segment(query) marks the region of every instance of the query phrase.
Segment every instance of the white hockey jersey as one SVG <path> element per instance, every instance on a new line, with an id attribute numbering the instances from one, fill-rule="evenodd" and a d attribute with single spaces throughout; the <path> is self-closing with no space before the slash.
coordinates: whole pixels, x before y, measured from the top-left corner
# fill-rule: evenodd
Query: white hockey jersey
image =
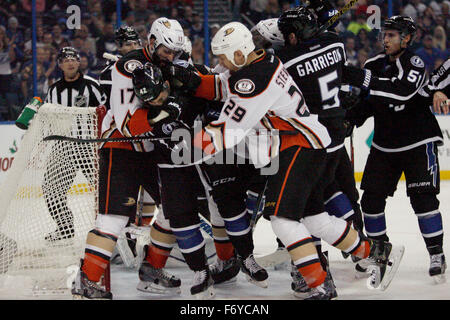
<path id="1" fill-rule="evenodd" d="M 282 62 L 275 56 L 261 50 L 257 52 L 259 57 L 250 64 L 233 73 L 228 71 L 217 75 L 202 75 L 202 82 L 196 92 L 196 96 L 212 100 L 223 100 L 224 104 L 219 119 L 206 126 L 194 139 L 194 146 L 202 148 L 205 153 L 213 154 L 228 148 L 232 148 L 244 142 L 252 163 L 257 167 L 265 166 L 281 151 L 293 145 L 297 145 L 307 148 L 321 149 L 327 147 L 331 140 L 325 127 L 319 123 L 317 115 L 310 114 L 301 92 L 283 66 Z M 242 148 L 237 148 L 238 154 Z"/>
<path id="2" fill-rule="evenodd" d="M 153 129 L 148 123 L 147 118 L 148 109 L 143 108 L 141 102 L 136 96 L 134 92 L 132 80 L 132 72 L 137 67 L 143 67 L 147 62 L 151 62 L 150 56 L 146 48 L 142 48 L 130 52 L 115 63 L 111 70 L 111 87 L 109 99 L 109 104 L 107 113 L 102 122 L 102 138 L 117 138 L 121 137 L 138 136 Z M 139 142 L 135 142 L 105 143 L 102 147 L 120 148 L 144 152 L 152 151 L 154 147 L 153 143 L 149 141 L 143 141 Z"/>

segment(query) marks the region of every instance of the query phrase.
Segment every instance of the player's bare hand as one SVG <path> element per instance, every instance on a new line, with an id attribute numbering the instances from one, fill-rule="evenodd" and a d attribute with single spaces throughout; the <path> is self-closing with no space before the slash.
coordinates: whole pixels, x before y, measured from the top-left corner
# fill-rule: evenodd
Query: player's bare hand
<path id="1" fill-rule="evenodd" d="M 448 97 L 443 93 L 444 92 L 438 91 L 434 93 L 433 98 L 433 111 L 438 114 L 448 114 L 449 110 L 449 108 Z"/>

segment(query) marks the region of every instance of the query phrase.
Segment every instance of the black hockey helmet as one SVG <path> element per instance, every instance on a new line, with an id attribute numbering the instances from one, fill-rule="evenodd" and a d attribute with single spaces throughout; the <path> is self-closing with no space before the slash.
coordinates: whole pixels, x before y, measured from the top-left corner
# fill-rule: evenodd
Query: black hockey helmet
<path id="1" fill-rule="evenodd" d="M 319 24 L 314 14 L 309 10 L 305 7 L 300 6 L 295 8 L 287 10 L 281 14 L 278 20 L 278 27 L 280 31 L 283 35 L 285 40 L 287 40 L 290 33 L 294 33 L 299 40 L 306 41 L 312 38 L 316 33 L 319 28 Z"/>
<path id="2" fill-rule="evenodd" d="M 140 44 L 141 42 L 139 36 L 137 32 L 134 28 L 127 26 L 122 26 L 115 31 L 115 42 L 121 47 L 124 43 L 129 42 L 136 42 Z"/>
<path id="3" fill-rule="evenodd" d="M 164 84 L 162 73 L 160 69 L 154 65 L 150 63 L 146 63 L 143 68 L 138 67 L 134 70 L 132 75 L 133 77 L 132 81 L 134 87 L 134 91 L 137 97 L 141 100 L 145 102 L 150 102 L 157 98 L 160 94 L 166 87 Z"/>
<path id="4" fill-rule="evenodd" d="M 408 34 L 412 36 L 408 44 L 408 45 L 412 43 L 415 38 L 417 29 L 417 28 L 412 17 L 396 15 L 398 16 L 393 16 L 385 20 L 383 27 L 383 31 L 386 30 L 395 30 L 399 31 L 402 41 Z"/>
<path id="5" fill-rule="evenodd" d="M 72 58 L 78 60 L 76 61 L 80 61 L 80 56 L 79 51 L 72 47 L 63 47 L 59 52 L 57 56 L 57 60 L 59 64 L 64 58 Z"/>

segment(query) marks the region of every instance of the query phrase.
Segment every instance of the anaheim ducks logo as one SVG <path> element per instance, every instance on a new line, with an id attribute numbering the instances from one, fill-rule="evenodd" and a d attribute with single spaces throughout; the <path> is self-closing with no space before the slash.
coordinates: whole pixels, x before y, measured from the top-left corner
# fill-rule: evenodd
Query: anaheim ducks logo
<path id="1" fill-rule="evenodd" d="M 242 79 L 238 81 L 237 81 L 234 87 L 234 89 L 238 92 L 242 94 L 248 94 L 252 93 L 255 89 L 255 84 L 249 79 Z"/>
<path id="2" fill-rule="evenodd" d="M 225 36 L 227 36 L 232 33 L 235 29 L 232 27 L 229 28 L 224 31 L 225 32 Z"/>
<path id="3" fill-rule="evenodd" d="M 124 65 L 124 69 L 129 73 L 133 73 L 133 71 L 137 68 L 142 68 L 143 66 L 141 62 L 137 60 L 131 59 L 133 60 L 128 60 Z"/>
<path id="4" fill-rule="evenodd" d="M 165 27 L 169 29 L 171 28 L 171 23 L 167 20 L 166 20 L 162 22 Z"/>

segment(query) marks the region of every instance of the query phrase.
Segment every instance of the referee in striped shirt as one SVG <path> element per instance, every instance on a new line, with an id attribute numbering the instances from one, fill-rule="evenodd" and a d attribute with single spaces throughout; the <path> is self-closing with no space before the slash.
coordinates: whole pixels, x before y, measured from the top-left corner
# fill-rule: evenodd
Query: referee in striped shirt
<path id="1" fill-rule="evenodd" d="M 46 235 L 45 240 L 52 242 L 73 238 L 74 236 L 74 219 L 73 214 L 67 205 L 67 198 L 68 192 L 73 183 L 78 171 L 82 172 L 92 186 L 96 178 L 92 176 L 92 170 L 89 170 L 87 160 L 83 159 L 83 155 L 90 146 L 75 144 L 70 148 L 71 152 L 69 155 L 66 142 L 56 142 L 53 147 L 44 176 L 44 181 L 42 187 L 45 200 L 50 214 L 57 226 L 56 230 Z M 97 107 L 106 103 L 106 95 L 101 88 L 98 82 L 94 79 L 81 73 L 79 69 L 80 65 L 80 57 L 78 51 L 71 47 L 64 47 L 60 51 L 57 57 L 57 62 L 63 73 L 63 77 L 49 87 L 45 102 L 68 107 Z"/>

